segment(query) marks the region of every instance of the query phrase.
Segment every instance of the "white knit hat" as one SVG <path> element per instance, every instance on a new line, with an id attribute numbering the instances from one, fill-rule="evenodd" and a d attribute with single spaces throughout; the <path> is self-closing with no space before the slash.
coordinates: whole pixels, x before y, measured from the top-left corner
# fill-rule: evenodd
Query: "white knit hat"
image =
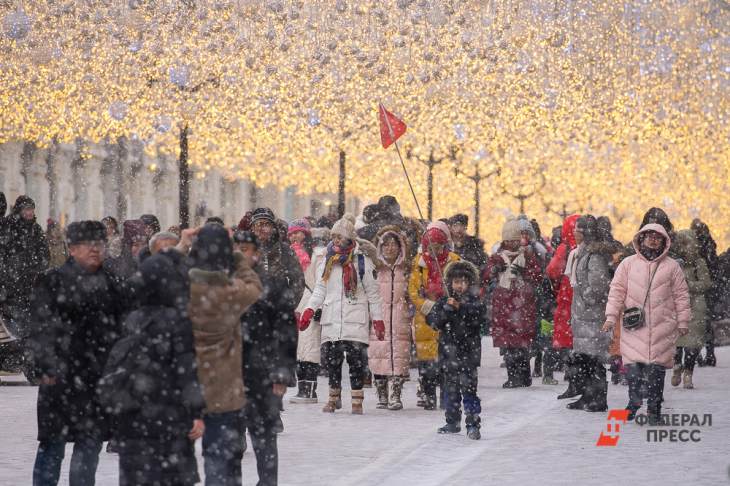
<path id="1" fill-rule="evenodd" d="M 349 213 L 345 213 L 341 219 L 335 222 L 330 232 L 331 236 L 338 235 L 351 240 L 354 240 L 356 237 L 355 227 L 354 227 L 356 219 L 353 215 Z"/>
<path id="2" fill-rule="evenodd" d="M 502 241 L 515 241 L 521 239 L 522 225 L 518 220 L 514 219 L 509 219 L 504 225 L 502 229 Z"/>

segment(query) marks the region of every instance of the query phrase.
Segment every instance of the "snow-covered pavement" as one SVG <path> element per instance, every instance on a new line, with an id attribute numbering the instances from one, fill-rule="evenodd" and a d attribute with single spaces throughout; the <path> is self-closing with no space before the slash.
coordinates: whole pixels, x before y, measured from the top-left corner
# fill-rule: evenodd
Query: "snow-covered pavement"
<path id="1" fill-rule="evenodd" d="M 487 338 L 485 343 L 479 390 L 482 401 L 483 439 L 477 442 L 468 440 L 463 433 L 455 436 L 439 436 L 435 431 L 443 422 L 443 411 L 426 412 L 415 406 L 415 379 L 405 385 L 403 411 L 375 410 L 374 389 L 366 390 L 365 413 L 362 417 L 349 414 L 349 389 L 343 392 L 344 409 L 333 415 L 325 415 L 320 410 L 322 405 L 287 405 L 284 420 L 286 431 L 279 436 L 280 485 L 393 485 L 397 486 L 434 485 L 620 485 L 719 485 L 730 484 L 730 347 L 718 348 L 718 368 L 696 368 L 694 391 L 671 387 L 667 373 L 664 412 L 671 414 L 712 414 L 712 426 L 686 427 L 700 430 L 701 442 L 647 442 L 647 427 L 629 423 L 622 430 L 616 447 L 596 447 L 596 440 L 607 424 L 607 414 L 566 410 L 566 401 L 554 398 L 566 388 L 563 382 L 558 386 L 544 386 L 538 382 L 529 389 L 502 390 L 506 370 L 498 368 L 500 357 Z M 32 387 L 2 386 L 0 392 L 0 485 L 29 485 L 36 446 L 35 404 L 37 389 Z M 102 452 L 97 478 L 98 485 L 117 485 L 117 456 Z M 256 484 L 255 458 L 250 446 L 243 460 L 244 485 Z M 609 385 L 609 408 L 623 408 L 627 400 L 627 387 Z M 69 445 L 61 483 L 68 484 Z M 319 388 L 321 397 L 326 395 L 326 380 L 320 378 Z M 662 427 L 666 430 L 680 430 L 684 427 Z"/>

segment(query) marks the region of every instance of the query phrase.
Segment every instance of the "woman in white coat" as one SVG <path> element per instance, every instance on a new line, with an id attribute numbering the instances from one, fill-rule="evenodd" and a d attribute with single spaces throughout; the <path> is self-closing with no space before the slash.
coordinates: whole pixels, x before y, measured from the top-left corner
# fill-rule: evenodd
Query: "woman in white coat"
<path id="1" fill-rule="evenodd" d="M 299 332 L 297 350 L 297 376 L 298 394 L 290 398 L 290 403 L 317 403 L 318 399 L 316 391 L 321 357 L 321 328 L 319 320 L 315 317 L 309 327 Z M 307 307 L 317 280 L 317 269 L 326 256 L 326 245 L 330 238 L 330 232 L 328 228 L 311 228 L 311 236 L 314 247 L 310 256 L 310 261 L 304 270 L 305 288 L 302 298 L 296 310 L 296 314 L 298 319 Z"/>
<path id="2" fill-rule="evenodd" d="M 347 358 L 352 394 L 352 414 L 362 414 L 363 394 L 363 377 L 366 364 L 364 351 L 369 342 L 369 326 L 371 319 L 376 333 L 384 339 L 385 327 L 382 317 L 381 301 L 374 263 L 361 250 L 356 238 L 354 226 L 355 218 L 347 213 L 343 218 L 337 221 L 331 230 L 332 242 L 328 245 L 326 254 L 317 267 L 317 283 L 299 322 L 300 331 L 307 329 L 314 315 L 314 310 L 322 307 L 321 324 L 322 351 L 326 357 L 329 379 L 329 398 L 322 411 L 331 413 L 341 407 L 342 364 Z"/>

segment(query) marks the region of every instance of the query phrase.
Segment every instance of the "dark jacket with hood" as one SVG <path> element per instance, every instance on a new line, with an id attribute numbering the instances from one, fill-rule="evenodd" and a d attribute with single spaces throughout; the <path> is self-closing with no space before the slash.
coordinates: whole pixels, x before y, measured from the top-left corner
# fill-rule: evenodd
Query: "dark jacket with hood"
<path id="1" fill-rule="evenodd" d="M 481 362 L 481 340 L 480 327 L 485 318 L 486 308 L 479 296 L 478 272 L 474 265 L 465 261 L 458 261 L 448 264 L 445 270 L 445 277 L 450 294 L 461 303 L 458 309 L 448 305 L 446 296 L 440 298 L 433 307 L 426 318 L 428 324 L 434 329 L 440 332 L 439 337 L 439 365 L 447 372 L 455 372 L 480 366 Z M 467 292 L 459 296 L 454 295 L 451 285 L 456 275 L 465 276 L 470 279 L 471 285 Z"/>
<path id="2" fill-rule="evenodd" d="M 149 366 L 144 375 L 136 380 L 146 383 L 146 387 L 140 388 L 138 399 L 144 404 L 141 409 L 120 416 L 116 435 L 122 447 L 134 451 L 137 440 L 151 440 L 162 443 L 168 441 L 186 441 L 194 419 L 202 418 L 204 403 L 202 392 L 198 380 L 192 326 L 187 314 L 189 283 L 179 268 L 180 255 L 173 251 L 167 251 L 149 258 L 141 265 L 141 307 L 129 314 L 124 323 L 124 334 L 139 333 L 144 335 L 142 342 L 144 355 L 149 359 Z"/>
<path id="3" fill-rule="evenodd" d="M 96 398 L 95 390 L 112 346 L 120 336 L 122 316 L 128 308 L 127 294 L 117 279 L 102 267 L 92 274 L 83 269 L 71 256 L 62 267 L 50 270 L 38 280 L 31 302 L 31 334 L 27 345 L 38 375 L 44 374 L 56 378 L 56 385 L 40 385 L 37 408 L 38 422 L 38 440 L 64 440 L 72 442 L 80 435 L 90 435 L 108 441 L 108 422 Z"/>
<path id="4" fill-rule="evenodd" d="M 28 301 L 37 280 L 49 266 L 50 254 L 44 231 L 37 223 L 35 218 L 28 220 L 22 218 L 21 213 L 22 209 L 35 206 L 33 200 L 26 196 L 19 196 L 16 201 L 11 213 L 0 225 L 0 302 L 5 301 L 6 305 L 17 308 L 22 313 L 28 313 Z"/>

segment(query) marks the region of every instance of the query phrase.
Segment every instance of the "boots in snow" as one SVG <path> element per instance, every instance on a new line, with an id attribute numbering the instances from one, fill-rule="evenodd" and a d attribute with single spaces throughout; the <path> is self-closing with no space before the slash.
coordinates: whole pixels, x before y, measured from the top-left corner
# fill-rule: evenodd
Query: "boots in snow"
<path id="1" fill-rule="evenodd" d="M 542 384 L 545 385 L 557 385 L 559 384 L 558 380 L 554 379 L 554 378 L 551 373 L 547 374 L 546 372 L 545 376 L 543 376 L 542 380 Z"/>
<path id="2" fill-rule="evenodd" d="M 682 373 L 683 369 L 681 365 L 679 365 L 675 364 L 673 368 L 673 373 L 671 379 L 671 385 L 675 387 L 679 386 L 681 382 L 682 378 Z"/>
<path id="3" fill-rule="evenodd" d="M 352 414 L 361 415 L 363 414 L 364 391 L 362 390 L 352 390 L 351 394 L 352 398 Z"/>
<path id="4" fill-rule="evenodd" d="M 481 440 L 480 427 L 480 423 L 481 421 L 479 415 L 467 415 L 465 420 L 466 428 L 466 434 L 469 439 L 474 440 Z"/>
<path id="5" fill-rule="evenodd" d="M 573 410 L 584 410 L 588 403 L 588 394 L 587 389 L 582 396 L 576 401 L 570 403 L 566 405 L 566 408 Z"/>
<path id="6" fill-rule="evenodd" d="M 716 367 L 716 358 L 714 350 L 715 347 L 714 344 L 708 343 L 706 346 L 706 354 L 704 360 L 704 365 L 711 367 Z"/>
<path id="7" fill-rule="evenodd" d="M 388 383 L 387 379 L 376 379 L 375 382 L 376 389 L 378 400 L 376 407 L 378 409 L 384 409 L 388 408 Z"/>
<path id="8" fill-rule="evenodd" d="M 290 398 L 290 403 L 299 404 L 310 403 L 317 403 L 316 389 L 317 383 L 316 381 L 309 381 L 300 380 L 298 383 L 298 392 L 296 396 Z"/>
<path id="9" fill-rule="evenodd" d="M 661 405 L 648 405 L 647 408 L 648 426 L 657 426 L 666 425 L 662 422 L 661 415 Z"/>
<path id="10" fill-rule="evenodd" d="M 419 407 L 424 407 L 425 405 L 425 401 L 423 389 L 422 384 L 422 377 L 419 376 L 418 380 L 417 389 L 416 391 L 417 401 L 416 405 Z"/>
<path id="11" fill-rule="evenodd" d="M 364 373 L 363 382 L 363 387 L 366 388 L 372 388 L 373 386 L 373 376 L 372 374 L 369 370 Z"/>
<path id="12" fill-rule="evenodd" d="M 596 380 L 591 384 L 589 396 L 583 409 L 588 412 L 604 412 L 608 410 L 607 399 L 608 382 L 604 379 L 602 380 Z"/>
<path id="13" fill-rule="evenodd" d="M 543 355 L 542 351 L 537 351 L 535 358 L 534 370 L 532 374 L 532 377 L 541 377 L 543 376 L 542 371 Z M 529 369 L 529 365 L 528 363 L 528 367 Z"/>
<path id="14" fill-rule="evenodd" d="M 630 411 L 629 412 L 628 417 L 628 421 L 633 421 L 641 406 L 640 404 L 632 404 L 630 401 L 629 403 L 626 407 L 626 410 Z"/>
<path id="15" fill-rule="evenodd" d="M 582 394 L 585 389 L 585 372 L 574 357 L 571 356 L 566 366 L 566 370 L 565 375 L 569 382 L 568 389 L 562 394 L 558 395 L 557 399 L 563 399 L 572 398 Z"/>
<path id="16" fill-rule="evenodd" d="M 323 408 L 322 411 L 326 413 L 334 413 L 336 409 L 341 409 L 342 405 L 341 398 L 341 388 L 330 388 L 329 393 L 328 401 Z"/>
<path id="17" fill-rule="evenodd" d="M 692 380 L 693 374 L 693 372 L 689 370 L 685 370 L 684 372 L 683 379 L 683 388 L 688 389 L 692 389 L 694 388 Z"/>
<path id="18" fill-rule="evenodd" d="M 400 377 L 393 377 L 389 380 L 391 392 L 387 405 L 388 410 L 400 410 L 404 407 L 401 400 L 402 386 L 403 388 L 404 379 Z"/>
<path id="19" fill-rule="evenodd" d="M 437 402 L 437 396 L 435 392 L 431 394 L 425 393 L 424 394 L 424 410 L 436 410 L 438 405 Z"/>
<path id="20" fill-rule="evenodd" d="M 438 434 L 455 434 L 460 432 L 461 431 L 460 424 L 456 423 L 449 423 L 447 422 L 444 426 L 437 429 Z"/>

